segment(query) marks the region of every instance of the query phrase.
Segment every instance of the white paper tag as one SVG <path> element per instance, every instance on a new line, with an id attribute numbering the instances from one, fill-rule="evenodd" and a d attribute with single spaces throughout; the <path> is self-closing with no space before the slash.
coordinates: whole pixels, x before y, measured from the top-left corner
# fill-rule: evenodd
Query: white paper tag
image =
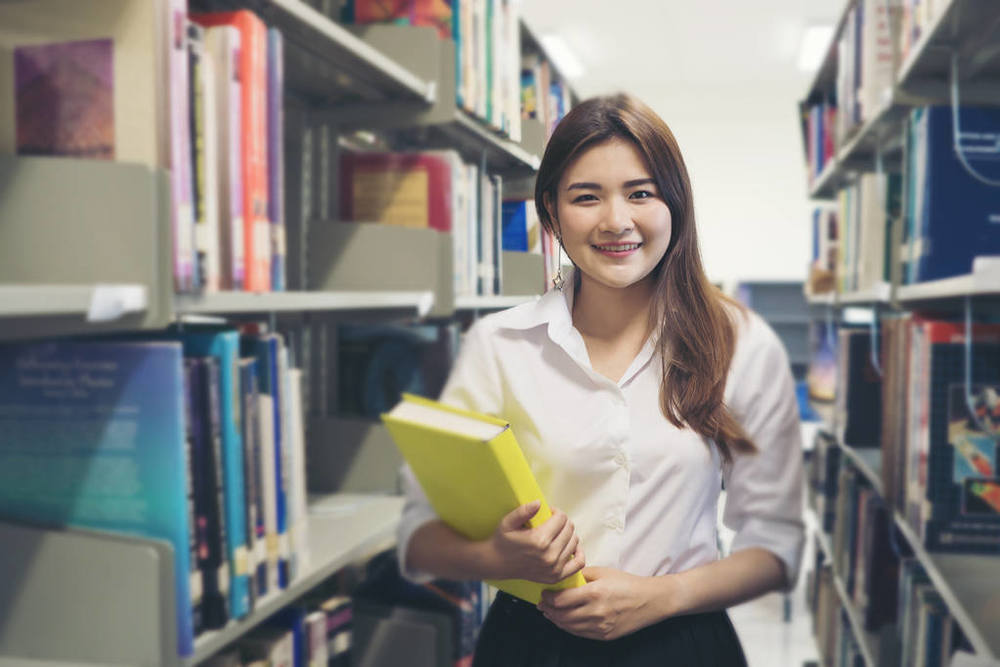
<path id="1" fill-rule="evenodd" d="M 92 291 L 87 317 L 88 322 L 103 322 L 117 319 L 127 313 L 140 312 L 146 309 L 148 304 L 146 287 L 141 285 L 96 285 Z"/>

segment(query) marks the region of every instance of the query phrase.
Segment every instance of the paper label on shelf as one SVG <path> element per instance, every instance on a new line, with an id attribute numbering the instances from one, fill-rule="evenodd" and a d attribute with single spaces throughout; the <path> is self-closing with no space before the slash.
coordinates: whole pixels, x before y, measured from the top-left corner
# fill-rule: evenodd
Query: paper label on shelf
<path id="1" fill-rule="evenodd" d="M 147 308 L 147 292 L 145 286 L 137 285 L 96 285 L 91 294 L 87 317 L 88 322 L 102 322 L 115 320 L 127 313 L 141 312 Z"/>
<path id="2" fill-rule="evenodd" d="M 266 553 L 269 558 L 276 558 L 279 552 L 279 545 L 278 536 L 275 534 L 269 534 L 267 537 L 267 549 Z"/>
<path id="3" fill-rule="evenodd" d="M 975 284 L 977 291 L 1000 290 L 1000 256 L 980 256 L 974 258 L 972 269 Z"/>
<path id="4" fill-rule="evenodd" d="M 233 556 L 233 560 L 234 576 L 243 576 L 249 574 L 250 570 L 250 554 L 248 550 L 245 546 L 240 546 L 235 549 Z"/>
<path id="5" fill-rule="evenodd" d="M 254 546 L 254 557 L 253 559 L 255 564 L 266 562 L 268 557 L 268 547 L 266 539 L 258 539 Z"/>

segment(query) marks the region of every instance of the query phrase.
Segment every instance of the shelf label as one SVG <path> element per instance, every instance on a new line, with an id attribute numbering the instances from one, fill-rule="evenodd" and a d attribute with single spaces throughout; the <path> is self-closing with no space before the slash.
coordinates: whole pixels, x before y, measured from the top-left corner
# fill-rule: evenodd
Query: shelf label
<path id="1" fill-rule="evenodd" d="M 128 313 L 140 312 L 146 310 L 148 301 L 146 287 L 139 285 L 96 285 L 91 295 L 87 318 L 88 322 L 103 322 L 115 320 Z"/>

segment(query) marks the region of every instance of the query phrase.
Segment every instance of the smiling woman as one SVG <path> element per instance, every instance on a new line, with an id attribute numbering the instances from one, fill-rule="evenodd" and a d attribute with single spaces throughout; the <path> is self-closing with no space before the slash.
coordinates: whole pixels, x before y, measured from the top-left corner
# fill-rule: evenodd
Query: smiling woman
<path id="1" fill-rule="evenodd" d="M 438 520 L 409 470 L 403 472 L 408 498 L 398 541 L 403 573 L 412 580 L 525 578 L 553 583 L 582 570 L 587 585 L 544 593 L 538 607 L 500 593 L 480 633 L 475 667 L 553 664 L 580 666 L 746 665 L 742 649 L 724 609 L 795 581 L 802 548 L 800 432 L 793 383 L 782 343 L 760 318 L 725 298 L 707 281 L 700 260 L 688 174 L 675 140 L 665 123 L 640 101 L 620 95 L 584 101 L 561 121 L 550 140 L 536 180 L 535 203 L 542 224 L 557 236 L 576 268 L 563 287 L 530 304 L 482 318 L 470 329 L 441 398 L 446 404 L 507 418 L 554 511 L 552 518 L 534 529 L 525 524 L 538 508 L 529 503 L 510 513 L 487 541 L 471 542 Z M 724 480 L 728 499 L 722 521 L 736 532 L 729 557 L 718 558 L 715 511 Z"/>

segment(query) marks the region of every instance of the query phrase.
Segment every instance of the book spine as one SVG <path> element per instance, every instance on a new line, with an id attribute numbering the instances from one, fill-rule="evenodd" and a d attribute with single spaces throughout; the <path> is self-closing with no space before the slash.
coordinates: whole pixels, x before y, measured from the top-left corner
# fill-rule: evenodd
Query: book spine
<path id="1" fill-rule="evenodd" d="M 203 613 L 204 579 L 199 564 L 199 546 L 195 485 L 196 476 L 195 425 L 194 410 L 195 390 L 194 385 L 196 381 L 193 365 L 184 362 L 184 405 L 185 439 L 186 486 L 188 519 L 190 565 L 189 583 L 191 600 L 191 617 L 194 636 L 199 634 L 204 630 Z"/>
<path id="2" fill-rule="evenodd" d="M 257 405 L 255 367 L 255 359 L 240 359 L 239 364 L 240 376 L 239 380 L 240 420 L 240 429 L 242 438 L 244 473 L 244 510 L 243 518 L 247 540 L 247 567 L 249 582 L 250 608 L 253 609 L 260 594 L 258 586 L 256 550 L 257 544 L 257 506 L 258 500 L 257 467 L 254 455 L 256 444 L 256 411 Z"/>
<path id="3" fill-rule="evenodd" d="M 288 393 L 286 389 L 288 357 L 287 350 L 281 338 L 277 334 L 270 336 L 270 358 L 272 362 L 271 387 L 274 407 L 275 473 L 278 545 L 278 584 L 281 589 L 288 587 L 291 577 L 291 548 L 289 536 L 290 505 L 291 447 L 289 432 L 289 416 Z"/>
<path id="4" fill-rule="evenodd" d="M 206 402 L 204 423 L 206 446 L 204 452 L 208 499 L 208 526 L 209 548 L 208 565 L 213 585 L 210 605 L 206 603 L 206 626 L 212 628 L 224 626 L 229 619 L 230 571 L 227 553 L 227 532 L 222 450 L 222 428 L 220 404 L 221 388 L 219 363 L 214 357 L 208 357 L 203 360 Z"/>
<path id="5" fill-rule="evenodd" d="M 186 20 L 186 0 L 170 0 L 167 6 L 166 29 L 169 34 L 167 41 L 169 52 L 167 64 L 169 72 L 170 156 L 173 241 L 174 281 L 176 292 L 192 292 L 198 288 L 197 275 L 195 268 L 194 215 L 192 207 L 190 137 L 190 104 Z"/>
<path id="6" fill-rule="evenodd" d="M 258 396 L 259 406 L 258 410 L 261 460 L 260 475 L 264 525 L 263 554 L 266 565 L 265 590 L 269 591 L 278 589 L 278 541 L 277 518 L 277 490 L 275 468 L 275 440 L 274 407 L 273 396 L 262 390 Z"/>
<path id="7" fill-rule="evenodd" d="M 285 266 L 286 248 L 284 213 L 284 128 L 283 105 L 284 73 L 283 41 L 281 32 L 271 27 L 267 32 L 267 113 L 268 161 L 268 217 L 270 222 L 271 280 L 272 291 L 285 290 L 286 270 Z"/>
<path id="8" fill-rule="evenodd" d="M 194 269 L 197 285 L 204 290 L 207 286 L 208 270 L 207 271 L 209 237 L 208 232 L 206 192 L 205 125 L 205 71 L 203 65 L 205 60 L 203 30 L 200 26 L 189 22 L 186 26 L 188 58 L 189 126 L 191 188 L 194 220 L 194 248 L 195 264 Z"/>

